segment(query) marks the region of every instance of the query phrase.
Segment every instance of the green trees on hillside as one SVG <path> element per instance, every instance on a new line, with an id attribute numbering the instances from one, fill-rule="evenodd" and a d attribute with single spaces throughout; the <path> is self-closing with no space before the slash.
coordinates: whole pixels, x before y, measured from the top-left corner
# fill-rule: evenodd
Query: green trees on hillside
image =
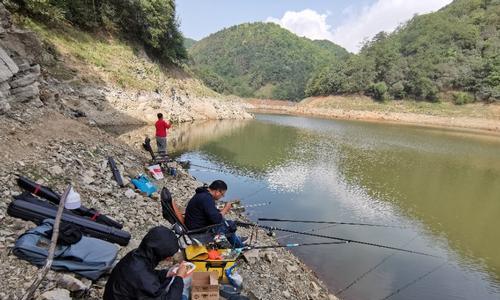
<path id="1" fill-rule="evenodd" d="M 164 63 L 179 63 L 187 59 L 187 52 L 183 46 L 184 39 L 178 28 L 178 24 L 175 13 L 175 0 L 20 0 L 14 1 L 8 0 L 4 2 L 7 7 L 20 13 L 40 20 L 52 25 L 59 25 L 63 22 L 68 22 L 85 30 L 99 30 L 103 28 L 113 31 L 118 30 L 128 37 L 142 42 L 148 50 Z"/>
<path id="2" fill-rule="evenodd" d="M 217 91 L 236 94 L 245 97 L 252 97 L 297 100 L 304 98 L 305 87 L 312 73 L 324 66 L 333 64 L 341 57 L 345 57 L 349 55 L 346 50 L 328 41 L 322 41 L 317 43 L 305 38 L 301 38 L 275 24 L 269 23 L 254 23 L 235 26 L 216 33 L 196 43 L 189 51 L 192 58 L 192 67 L 207 85 Z M 221 84 L 221 79 L 226 85 Z"/>
<path id="3" fill-rule="evenodd" d="M 384 90 L 387 97 L 398 99 L 408 97 L 420 100 L 436 101 L 440 92 L 462 91 L 453 97 L 457 103 L 468 103 L 470 99 L 484 101 L 500 101 L 500 0 L 457 0 L 437 13 L 415 17 L 392 34 L 380 33 L 363 46 L 359 54 L 350 58 L 344 63 L 328 66 L 314 74 L 307 84 L 306 95 L 320 95 L 354 93 L 365 93 L 380 99 L 380 91 Z"/>

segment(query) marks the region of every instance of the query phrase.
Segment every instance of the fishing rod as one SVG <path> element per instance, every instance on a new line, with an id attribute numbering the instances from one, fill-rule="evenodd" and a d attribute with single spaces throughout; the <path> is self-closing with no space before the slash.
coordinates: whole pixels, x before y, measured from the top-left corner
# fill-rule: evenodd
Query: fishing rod
<path id="1" fill-rule="evenodd" d="M 252 204 L 241 206 L 234 207 L 233 209 L 243 209 L 259 207 L 266 206 L 271 204 L 271 201 L 267 202 L 264 202 L 260 203 Z"/>
<path id="2" fill-rule="evenodd" d="M 288 248 L 304 246 L 328 245 L 348 244 L 350 242 L 343 241 L 339 241 L 337 242 L 327 242 L 307 243 L 291 243 L 283 245 L 260 246 L 248 246 L 243 248 L 243 250 L 264 249 L 284 248 Z"/>
<path id="3" fill-rule="evenodd" d="M 271 218 L 258 218 L 259 221 L 265 221 L 280 222 L 301 223 L 323 224 L 327 224 L 346 225 L 367 226 L 380 227 L 401 228 L 407 228 L 402 226 L 388 225 L 372 224 L 362 223 L 344 222 L 328 221 L 321 221 L 299 220 L 279 219 Z"/>
<path id="4" fill-rule="evenodd" d="M 189 167 L 193 166 L 201 168 L 208 170 L 211 170 L 219 172 L 225 172 L 230 173 L 219 168 L 212 167 L 201 165 L 191 163 L 188 159 L 188 161 L 176 161 L 182 166 L 187 165 Z"/>
<path id="5" fill-rule="evenodd" d="M 311 233 L 303 232 L 292 230 L 275 227 L 236 221 L 236 226 L 247 227 L 255 227 L 255 226 L 271 231 L 269 232 L 276 231 L 280 231 L 300 234 L 304 235 L 317 237 L 337 240 L 347 242 L 365 245 L 394 250 L 415 254 L 431 257 L 438 258 L 443 258 L 438 256 L 422 252 L 405 249 L 391 246 L 368 242 L 332 236 Z"/>

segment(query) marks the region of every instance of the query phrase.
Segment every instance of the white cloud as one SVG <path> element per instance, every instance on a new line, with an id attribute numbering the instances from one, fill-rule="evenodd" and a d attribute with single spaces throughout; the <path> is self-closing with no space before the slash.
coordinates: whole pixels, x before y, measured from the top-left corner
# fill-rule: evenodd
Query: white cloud
<path id="1" fill-rule="evenodd" d="M 311 39 L 331 39 L 332 37 L 331 26 L 326 23 L 326 18 L 328 17 L 328 13 L 322 15 L 311 9 L 306 9 L 299 12 L 287 11 L 281 19 L 278 19 L 269 17 L 265 22 L 272 22 L 278 24 L 283 27 L 300 36 L 304 36 Z"/>
<path id="2" fill-rule="evenodd" d="M 364 7 L 356 13 L 351 11 L 349 18 L 333 31 L 332 41 L 343 46 L 350 51 L 355 52 L 359 50 L 362 41 L 366 38 L 371 38 L 380 31 L 392 32 L 399 25 L 409 20 L 416 14 L 422 14 L 437 10 L 445 5 L 450 3 L 453 0 L 379 0 L 372 5 Z"/>
<path id="3" fill-rule="evenodd" d="M 269 18 L 266 21 L 276 23 L 300 36 L 305 36 L 311 39 L 328 39 L 344 47 L 351 52 L 358 52 L 364 39 L 370 39 L 376 34 L 381 31 L 391 32 L 399 25 L 409 20 L 416 14 L 422 14 L 437 10 L 453 1 L 451 0 L 378 0 L 371 5 L 356 9 L 351 6 L 345 9 L 341 15 L 346 18 L 338 27 L 332 30 L 330 25 L 325 21 L 329 14 L 321 14 L 313 10 L 309 9 L 298 12 L 287 11 L 281 19 Z"/>

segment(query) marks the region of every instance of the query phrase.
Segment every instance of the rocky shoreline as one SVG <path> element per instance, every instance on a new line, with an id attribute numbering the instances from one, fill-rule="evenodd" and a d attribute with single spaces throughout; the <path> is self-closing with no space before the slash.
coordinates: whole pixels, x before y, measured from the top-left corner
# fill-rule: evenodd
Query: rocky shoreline
<path id="1" fill-rule="evenodd" d="M 158 196 L 146 197 L 134 190 L 130 184 L 130 179 L 145 171 L 144 167 L 149 161 L 147 153 L 127 145 L 96 127 L 90 127 L 77 120 L 68 118 L 58 112 L 44 109 L 28 110 L 12 112 L 0 119 L 0 137 L 3 142 L 0 147 L 3 162 L 0 168 L 0 221 L 3 225 L 0 234 L 0 262 L 4 268 L 0 269 L 0 279 L 3 288 L 0 292 L 0 299 L 17 299 L 31 283 L 37 267 L 15 257 L 10 251 L 19 235 L 36 225 L 8 216 L 6 211 L 13 195 L 17 195 L 20 191 L 15 182 L 17 173 L 28 176 L 61 192 L 69 181 L 80 194 L 84 205 L 98 209 L 124 224 L 124 229 L 131 233 L 132 239 L 129 245 L 120 249 L 119 258 L 136 247 L 149 228 L 158 225 L 169 225 L 162 217 Z M 244 293 L 252 299 L 336 299 L 306 266 L 287 250 L 273 249 L 258 253 L 246 262 L 242 261 L 239 271 L 244 280 Z M 38 299 L 101 299 L 107 276 L 93 282 L 69 273 L 64 275 L 51 271 L 37 292 Z M 163 180 L 155 183 L 159 186 L 167 186 L 171 191 L 176 202 L 182 206 L 190 199 L 196 187 L 202 184 L 181 169 L 176 177 L 168 176 Z M 107 156 L 114 157 L 128 187 L 120 188 L 112 178 L 112 174 L 107 164 Z M 261 231 L 259 235 L 258 245 L 276 245 L 278 241 Z M 245 220 L 243 215 L 231 213 L 229 218 Z M 242 229 L 242 235 L 249 235 L 246 229 Z"/>

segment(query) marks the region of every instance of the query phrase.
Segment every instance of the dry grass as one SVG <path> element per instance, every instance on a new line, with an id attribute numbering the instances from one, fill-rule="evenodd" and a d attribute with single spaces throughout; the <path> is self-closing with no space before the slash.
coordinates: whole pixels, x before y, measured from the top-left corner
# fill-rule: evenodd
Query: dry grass
<path id="1" fill-rule="evenodd" d="M 462 105 L 456 105 L 450 102 L 444 102 L 434 103 L 410 100 L 395 100 L 384 102 L 377 102 L 368 97 L 362 96 L 330 96 L 326 97 L 321 97 L 307 98 L 297 105 L 312 108 L 341 109 L 343 110 L 362 111 L 401 113 L 411 113 L 436 116 L 451 117 L 467 117 L 500 120 L 500 105 L 496 104 L 487 104 L 477 103 Z"/>
<path id="2" fill-rule="evenodd" d="M 140 45 L 128 41 L 124 41 L 114 36 L 92 34 L 67 26 L 63 28 L 50 28 L 42 24 L 29 19 L 24 19 L 22 25 L 37 33 L 43 41 L 55 48 L 56 53 L 60 55 L 64 65 L 58 64 L 48 66 L 49 71 L 60 80 L 72 81 L 76 84 L 87 83 L 103 83 L 107 85 L 114 86 L 129 90 L 148 90 L 167 91 L 172 86 L 181 91 L 185 91 L 192 95 L 201 97 L 208 96 L 214 97 L 218 94 L 207 88 L 198 80 L 190 76 L 190 74 L 181 68 L 175 67 L 165 67 L 158 63 L 151 60 Z"/>

